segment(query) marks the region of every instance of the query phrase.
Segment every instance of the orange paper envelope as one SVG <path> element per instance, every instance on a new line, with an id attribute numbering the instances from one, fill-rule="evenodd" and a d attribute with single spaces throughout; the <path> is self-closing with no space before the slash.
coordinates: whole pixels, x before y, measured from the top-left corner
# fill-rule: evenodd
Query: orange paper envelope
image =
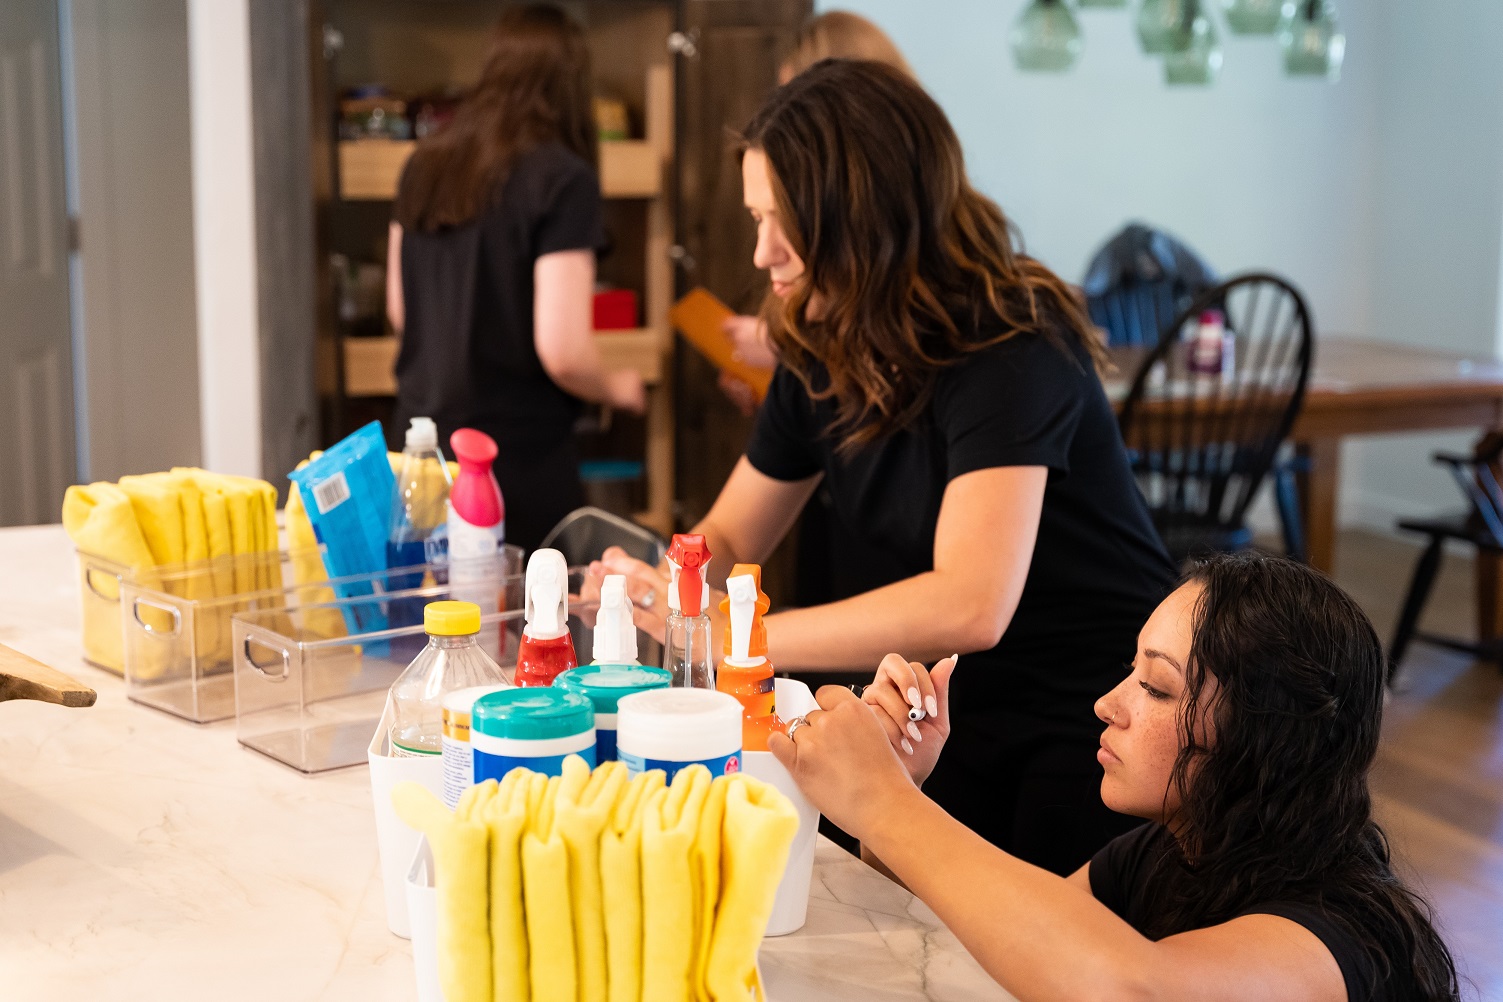
<path id="1" fill-rule="evenodd" d="M 693 346 L 719 369 L 738 378 L 752 387 L 759 401 L 765 397 L 774 370 L 749 365 L 733 357 L 734 346 L 722 328 L 723 322 L 734 315 L 733 311 L 707 290 L 700 286 L 687 294 L 670 310 L 670 320 Z"/>

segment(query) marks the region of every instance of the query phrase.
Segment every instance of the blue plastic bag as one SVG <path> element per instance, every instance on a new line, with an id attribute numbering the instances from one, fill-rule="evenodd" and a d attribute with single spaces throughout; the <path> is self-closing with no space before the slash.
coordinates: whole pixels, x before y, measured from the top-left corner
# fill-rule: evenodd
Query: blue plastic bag
<path id="1" fill-rule="evenodd" d="M 395 480 L 388 460 L 381 424 L 375 420 L 348 436 L 301 469 L 287 474 L 299 491 L 312 528 L 321 546 L 324 566 L 331 579 L 386 570 L 386 546 Z M 387 618 L 379 602 L 353 603 L 345 608 L 346 625 L 353 634 L 387 629 Z M 374 595 L 374 588 L 367 582 L 336 584 L 336 594 L 343 599 Z"/>

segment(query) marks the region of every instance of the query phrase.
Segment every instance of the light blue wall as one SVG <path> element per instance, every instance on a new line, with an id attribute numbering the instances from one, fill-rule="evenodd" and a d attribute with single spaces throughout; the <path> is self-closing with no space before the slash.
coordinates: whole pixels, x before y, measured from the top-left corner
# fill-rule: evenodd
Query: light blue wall
<path id="1" fill-rule="evenodd" d="M 1336 0 L 1348 52 L 1339 84 L 1285 77 L 1275 39 L 1223 35 L 1226 62 L 1219 82 L 1209 89 L 1165 87 L 1160 63 L 1141 54 L 1132 27 L 1137 0 L 1126 10 L 1078 12 L 1086 47 L 1077 68 L 1062 76 L 1019 73 L 1012 65 L 1005 39 L 1024 0 L 846 0 L 818 5 L 855 10 L 887 30 L 950 116 L 965 146 L 971 178 L 1019 223 L 1030 251 L 1074 281 L 1100 242 L 1131 218 L 1143 219 L 1179 234 L 1225 273 L 1261 266 L 1286 274 L 1305 290 L 1322 334 L 1353 333 L 1490 355 L 1498 350 L 1500 249 L 1503 236 L 1503 4 L 1496 0 L 1455 0 L 1441 5 L 1398 0 Z M 1343 517 L 1387 527 L 1396 515 L 1453 503 L 1455 491 L 1427 467 L 1434 436 L 1352 442 L 1344 452 Z"/>

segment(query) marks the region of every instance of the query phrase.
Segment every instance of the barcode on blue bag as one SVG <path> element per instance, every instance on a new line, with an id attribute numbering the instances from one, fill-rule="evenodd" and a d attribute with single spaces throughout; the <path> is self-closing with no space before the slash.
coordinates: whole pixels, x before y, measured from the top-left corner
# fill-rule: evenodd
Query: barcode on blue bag
<path id="1" fill-rule="evenodd" d="M 350 491 L 344 471 L 340 471 L 313 487 L 314 498 L 319 514 L 325 514 L 350 498 Z"/>

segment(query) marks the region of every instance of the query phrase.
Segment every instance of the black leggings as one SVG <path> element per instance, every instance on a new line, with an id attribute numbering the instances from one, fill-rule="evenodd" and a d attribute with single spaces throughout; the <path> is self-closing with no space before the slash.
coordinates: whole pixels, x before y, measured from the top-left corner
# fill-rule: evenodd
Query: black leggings
<path id="1" fill-rule="evenodd" d="M 1073 734 L 1032 716 L 1002 711 L 988 711 L 955 716 L 952 731 L 935 771 L 924 785 L 924 792 L 964 825 L 1012 855 L 1063 876 L 1074 872 L 1108 841 L 1142 823 L 1141 819 L 1118 814 L 1105 807 L 1100 798 L 1102 770 L 1095 758 L 1099 737 Z"/>

